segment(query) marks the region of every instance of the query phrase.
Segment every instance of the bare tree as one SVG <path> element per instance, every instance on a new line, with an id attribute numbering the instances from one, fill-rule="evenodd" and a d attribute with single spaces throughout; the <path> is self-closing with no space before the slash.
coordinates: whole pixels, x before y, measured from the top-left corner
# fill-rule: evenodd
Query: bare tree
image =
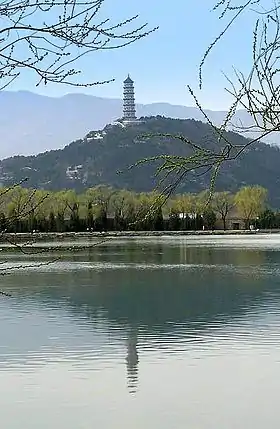
<path id="1" fill-rule="evenodd" d="M 215 212 L 219 214 L 221 218 L 223 223 L 223 226 L 224 232 L 227 228 L 227 218 L 230 212 L 230 211 L 234 206 L 234 197 L 227 191 L 223 191 L 225 192 L 218 192 L 214 193 L 212 201 L 212 205 Z"/>
<path id="2" fill-rule="evenodd" d="M 137 26 L 138 15 L 116 23 L 112 18 L 99 18 L 106 0 L 2 0 L 0 7 L 0 41 L 0 89 L 5 88 L 27 70 L 33 73 L 36 78 L 36 85 L 45 84 L 49 82 L 66 84 L 76 86 L 90 86 L 111 81 L 111 79 L 100 82 L 84 82 L 80 76 L 81 72 L 76 64 L 79 59 L 96 51 L 121 48 L 130 44 L 146 36 L 157 29 L 149 29 L 146 23 Z"/>

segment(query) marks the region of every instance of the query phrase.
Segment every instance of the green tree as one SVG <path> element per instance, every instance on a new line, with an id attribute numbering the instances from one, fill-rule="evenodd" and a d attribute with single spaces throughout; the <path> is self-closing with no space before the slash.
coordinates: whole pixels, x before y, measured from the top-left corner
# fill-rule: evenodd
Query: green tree
<path id="1" fill-rule="evenodd" d="M 91 201 L 90 200 L 87 204 L 87 214 L 86 225 L 88 229 L 92 230 L 92 229 L 94 225 L 93 207 L 93 206 Z"/>
<path id="2" fill-rule="evenodd" d="M 14 232 L 22 232 L 27 221 L 26 220 L 30 210 L 27 206 L 28 206 L 29 192 L 28 190 L 19 186 L 15 186 L 10 190 L 9 195 L 9 201 L 7 205 L 8 223 L 10 230 Z"/>
<path id="3" fill-rule="evenodd" d="M 81 227 L 81 223 L 79 215 L 79 207 L 77 202 L 75 202 L 71 208 L 70 220 L 69 225 L 70 231 L 77 232 L 79 232 Z"/>
<path id="4" fill-rule="evenodd" d="M 50 232 L 56 232 L 57 223 L 56 222 L 55 216 L 52 210 L 49 215 L 48 223 L 48 227 Z"/>
<path id="5" fill-rule="evenodd" d="M 65 217 L 69 222 L 69 229 L 74 232 L 76 232 L 80 230 L 80 219 L 79 212 L 81 199 L 80 197 L 75 191 L 71 190 L 66 190 L 62 195 L 62 197 L 64 201 L 66 206 L 65 213 Z"/>
<path id="6" fill-rule="evenodd" d="M 228 192 L 217 192 L 213 194 L 212 203 L 212 207 L 214 211 L 220 215 L 223 223 L 223 229 L 226 230 L 227 228 L 226 221 L 231 209 L 234 207 L 234 199 L 233 195 Z"/>
<path id="7" fill-rule="evenodd" d="M 163 222 L 162 207 L 164 200 L 163 196 L 157 192 L 151 192 L 149 193 L 141 193 L 137 195 L 136 202 L 136 215 L 135 228 L 138 230 L 153 230 L 156 225 L 158 229 L 163 227 Z"/>
<path id="8" fill-rule="evenodd" d="M 168 224 L 169 230 L 174 231 L 179 231 L 181 228 L 181 224 L 179 214 L 174 208 L 171 208 L 169 215 L 169 220 Z"/>
<path id="9" fill-rule="evenodd" d="M 63 213 L 59 211 L 57 214 L 56 219 L 56 231 L 62 233 L 66 231 L 66 224 L 65 220 L 64 215 Z"/>
<path id="10" fill-rule="evenodd" d="M 110 206 L 111 210 L 114 215 L 114 222 L 116 230 L 120 230 L 127 229 L 131 223 L 135 222 L 135 196 L 132 192 L 125 190 L 120 190 L 112 195 L 110 202 Z"/>
<path id="11" fill-rule="evenodd" d="M 88 203 L 92 203 L 92 208 L 94 215 L 95 220 L 94 223 L 95 229 L 99 230 L 99 231 L 103 230 L 107 230 L 108 226 L 108 218 L 111 200 L 113 196 L 116 192 L 113 188 L 101 185 L 96 187 L 88 189 L 85 194 Z"/>
<path id="12" fill-rule="evenodd" d="M 2 232 L 5 231 L 7 226 L 6 219 L 6 217 L 4 213 L 2 212 L 0 212 L 0 233 L 4 233 Z"/>
<path id="13" fill-rule="evenodd" d="M 213 230 L 215 229 L 216 219 L 216 215 L 214 211 L 210 208 L 206 210 L 205 211 L 203 215 L 203 223 L 206 229 L 209 230 Z"/>
<path id="14" fill-rule="evenodd" d="M 174 219 L 175 223 L 177 222 L 179 229 L 186 230 L 194 228 L 194 220 L 198 210 L 197 201 L 197 196 L 193 194 L 185 193 L 187 194 L 180 194 L 171 199 L 169 206 L 174 216 L 176 212 L 178 217 L 179 222 Z"/>
<path id="15" fill-rule="evenodd" d="M 267 209 L 261 213 L 258 220 L 258 224 L 259 228 L 266 229 L 271 229 L 276 227 L 276 218 L 275 214 L 272 210 L 268 209 Z"/>
<path id="16" fill-rule="evenodd" d="M 160 205 L 155 211 L 152 219 L 151 226 L 151 230 L 156 231 L 163 231 L 164 229 L 164 222 L 163 217 L 162 208 Z"/>
<path id="17" fill-rule="evenodd" d="M 248 229 L 252 221 L 253 221 L 264 211 L 267 197 L 267 191 L 265 188 L 258 186 L 247 186 L 240 189 L 236 194 L 234 198 L 235 204 L 237 208 L 239 214 L 243 219 L 245 224 L 245 228 Z"/>

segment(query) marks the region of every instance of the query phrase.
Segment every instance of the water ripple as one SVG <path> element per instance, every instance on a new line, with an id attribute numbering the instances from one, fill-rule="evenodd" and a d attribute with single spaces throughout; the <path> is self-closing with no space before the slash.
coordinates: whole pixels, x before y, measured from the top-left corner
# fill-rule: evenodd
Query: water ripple
<path id="1" fill-rule="evenodd" d="M 0 377 L 3 394 L 1 398 L 1 421 L 3 426 L 11 429 L 36 428 L 84 429 L 95 427 L 123 429 L 149 427 L 165 429 L 176 428 L 225 429 L 264 429 L 278 429 L 280 424 L 278 409 L 280 366 L 280 252 L 232 250 L 227 251 L 209 250 L 203 246 L 188 253 L 174 242 L 162 248 L 155 239 L 154 245 L 149 241 L 150 253 L 137 247 L 139 243 L 131 244 L 129 252 L 122 248 L 101 252 L 93 257 L 82 254 L 73 255 L 49 265 L 28 267 L 30 258 L 12 256 L 5 267 L 24 266 L 14 274 L 1 278 L 1 289 L 12 293 L 12 298 L 0 297 Z"/>

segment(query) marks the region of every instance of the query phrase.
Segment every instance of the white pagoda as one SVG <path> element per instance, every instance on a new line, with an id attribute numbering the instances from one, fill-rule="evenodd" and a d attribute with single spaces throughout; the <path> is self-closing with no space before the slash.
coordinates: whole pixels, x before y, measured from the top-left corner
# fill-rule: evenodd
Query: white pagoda
<path id="1" fill-rule="evenodd" d="M 126 121 L 135 121 L 136 119 L 135 97 L 134 92 L 134 83 L 128 74 L 128 77 L 124 80 L 123 85 L 124 83 L 123 92 L 123 120 Z"/>

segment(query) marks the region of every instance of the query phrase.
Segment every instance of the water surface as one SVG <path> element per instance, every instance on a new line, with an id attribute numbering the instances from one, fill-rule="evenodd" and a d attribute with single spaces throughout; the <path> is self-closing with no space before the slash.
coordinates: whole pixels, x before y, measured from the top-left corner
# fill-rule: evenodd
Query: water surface
<path id="1" fill-rule="evenodd" d="M 280 422 L 279 400 L 280 358 L 280 236 L 273 235 L 245 237 L 199 237 L 111 240 L 89 250 L 72 253 L 61 250 L 56 254 L 2 254 L 0 269 L 18 268 L 9 275 L 1 277 L 1 289 L 12 294 L 12 298 L 0 297 L 0 368 L 1 424 L 6 429 L 38 428 L 81 429 L 96 428 L 109 429 L 184 429 L 248 429 L 279 428 Z"/>

